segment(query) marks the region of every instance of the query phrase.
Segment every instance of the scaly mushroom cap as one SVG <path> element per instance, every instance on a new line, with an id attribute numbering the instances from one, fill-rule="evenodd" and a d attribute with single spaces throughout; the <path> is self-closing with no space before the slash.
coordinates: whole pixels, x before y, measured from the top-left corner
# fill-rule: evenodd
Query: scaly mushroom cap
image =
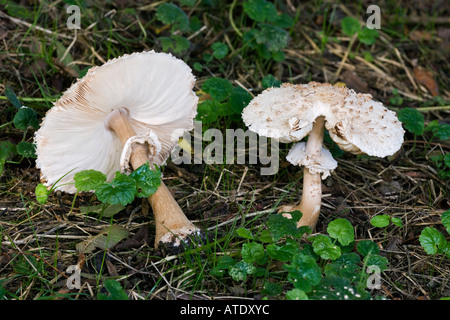
<path id="1" fill-rule="evenodd" d="M 195 82 L 190 68 L 182 61 L 169 54 L 151 51 L 132 54 L 113 59 L 101 66 L 91 68 L 85 76 L 70 87 L 47 113 L 35 137 L 37 157 L 36 166 L 41 169 L 42 179 L 49 185 L 53 185 L 60 178 L 57 189 L 72 193 L 76 191 L 73 182 L 73 177 L 76 172 L 89 169 L 95 169 L 106 174 L 109 180 L 113 178 L 116 171 L 121 170 L 120 161 L 123 148 L 116 134 L 107 127 L 108 114 L 117 109 L 124 108 L 128 111 L 130 122 L 137 135 L 153 146 L 150 151 L 153 163 L 159 165 L 163 164 L 183 133 L 192 129 L 198 98 L 192 90 Z"/>
<path id="2" fill-rule="evenodd" d="M 316 118 L 320 116 L 325 116 L 325 126 L 331 137 L 343 150 L 356 154 L 365 154 L 373 156 L 382 157 L 394 154 L 402 146 L 404 131 L 394 112 L 387 109 L 379 102 L 373 101 L 371 95 L 358 93 L 350 89 L 337 87 L 324 83 L 311 82 L 307 84 L 294 85 L 290 84 L 282 84 L 280 88 L 271 88 L 267 89 L 253 99 L 243 111 L 242 117 L 249 129 L 261 135 L 271 137 L 286 143 L 298 141 L 309 134 Z"/>

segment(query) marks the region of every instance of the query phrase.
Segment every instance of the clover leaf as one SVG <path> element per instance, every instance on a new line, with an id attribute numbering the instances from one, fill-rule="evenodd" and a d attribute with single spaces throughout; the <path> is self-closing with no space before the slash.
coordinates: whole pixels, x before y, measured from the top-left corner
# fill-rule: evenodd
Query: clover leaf
<path id="1" fill-rule="evenodd" d="M 398 113 L 398 118 L 403 124 L 403 125 L 407 130 L 416 135 L 420 135 L 423 134 L 425 128 L 424 121 L 424 117 L 418 110 L 411 108 L 402 108 Z"/>
<path id="2" fill-rule="evenodd" d="M 312 243 L 314 251 L 316 254 L 320 255 L 321 258 L 325 260 L 334 260 L 340 257 L 341 255 L 341 249 L 336 245 L 335 245 L 329 237 L 325 235 L 318 235 L 313 238 L 313 243 Z"/>
<path id="3" fill-rule="evenodd" d="M 286 264 L 282 267 L 287 270 L 290 281 L 294 284 L 295 288 L 299 289 L 305 292 L 309 292 L 312 288 L 320 283 L 322 278 L 321 270 L 313 257 L 300 253 L 294 256 L 291 264 Z"/>
<path id="4" fill-rule="evenodd" d="M 231 93 L 233 86 L 231 82 L 227 79 L 222 78 L 218 77 L 211 77 L 206 80 L 202 85 L 202 90 L 207 93 L 210 94 L 211 98 L 218 101 L 222 101 L 226 99 Z"/>
<path id="5" fill-rule="evenodd" d="M 96 193 L 97 197 L 101 202 L 113 204 L 120 204 L 125 205 L 130 203 L 134 200 L 136 191 L 136 181 L 132 178 L 126 175 L 116 171 L 116 177 L 109 183 L 104 183 L 99 185 L 96 189 Z"/>
<path id="6" fill-rule="evenodd" d="M 137 197 L 148 197 L 156 192 L 161 183 L 161 172 L 158 167 L 154 170 L 150 169 L 149 165 L 150 164 L 146 163 L 130 174 L 130 177 L 134 179 L 136 183 L 137 193 Z"/>
<path id="7" fill-rule="evenodd" d="M 243 6 L 245 13 L 253 20 L 259 22 L 270 21 L 274 21 L 278 14 L 274 4 L 265 0 L 249 0 L 244 3 Z"/>
<path id="8" fill-rule="evenodd" d="M 254 263 L 264 258 L 264 252 L 265 254 L 264 247 L 260 244 L 255 242 L 251 242 L 249 243 L 245 243 L 242 248 L 241 254 L 244 261 L 250 263 Z"/>
<path id="9" fill-rule="evenodd" d="M 36 113 L 33 109 L 26 107 L 22 106 L 15 115 L 13 119 L 14 126 L 18 129 L 25 130 L 29 127 L 36 129 L 39 127 L 39 122 L 38 122 Z"/>
<path id="10" fill-rule="evenodd" d="M 80 191 L 89 192 L 97 189 L 98 186 L 102 184 L 106 181 L 106 175 L 99 171 L 94 170 L 90 169 L 92 170 L 86 170 L 78 172 L 74 175 L 75 186 L 79 192 Z"/>
<path id="11" fill-rule="evenodd" d="M 217 59 L 221 59 L 225 57 L 228 53 L 229 48 L 228 47 L 227 45 L 221 42 L 216 42 L 211 45 L 211 49 L 213 50 L 213 56 Z"/>
<path id="12" fill-rule="evenodd" d="M 347 35 L 348 36 L 352 36 L 360 30 L 360 28 L 361 28 L 359 23 L 358 20 L 352 17 L 346 17 L 341 20 L 341 26 L 343 33 Z"/>
<path id="13" fill-rule="evenodd" d="M 247 276 L 252 274 L 255 272 L 256 268 L 253 264 L 243 261 L 238 261 L 229 271 L 229 273 L 233 279 L 233 280 L 238 281 L 245 281 L 247 278 Z"/>
<path id="14" fill-rule="evenodd" d="M 354 241 L 354 232 L 353 228 L 351 224 L 348 220 L 343 218 L 339 218 L 329 223 L 328 228 L 327 226 L 327 231 L 331 238 L 337 239 L 343 246 L 349 245 L 350 243 Z"/>
<path id="15" fill-rule="evenodd" d="M 33 143 L 26 141 L 22 141 L 18 143 L 16 147 L 17 151 L 17 153 L 24 157 L 29 158 L 36 158 L 36 147 Z"/>
<path id="16" fill-rule="evenodd" d="M 310 231 L 310 227 L 303 226 L 297 229 L 297 223 L 300 219 L 302 215 L 299 211 L 288 212 L 292 218 L 290 219 L 285 217 L 281 214 L 277 214 L 270 216 L 267 222 L 268 227 L 274 241 L 278 241 L 281 238 L 287 236 L 291 236 L 296 239 L 301 238 L 302 235 L 307 232 Z"/>
<path id="17" fill-rule="evenodd" d="M 442 223 L 446 228 L 447 232 L 450 233 L 450 209 L 442 213 L 441 218 Z"/>
<path id="18" fill-rule="evenodd" d="M 163 23 L 167 25 L 172 25 L 172 31 L 180 30 L 184 31 L 188 30 L 189 26 L 189 19 L 187 15 L 179 7 L 174 4 L 170 3 L 162 3 L 158 8 L 156 12 L 156 18 Z"/>
<path id="19" fill-rule="evenodd" d="M 432 227 L 427 227 L 422 230 L 421 234 L 419 237 L 419 241 L 421 245 L 424 249 L 426 253 L 431 254 L 435 254 L 440 252 L 446 247 L 447 243 L 445 236 L 436 229 Z"/>
<path id="20" fill-rule="evenodd" d="M 47 188 L 46 186 L 41 183 L 40 183 L 36 186 L 35 190 L 36 200 L 37 200 L 39 204 L 44 204 L 47 202 L 48 196 L 50 192 Z"/>

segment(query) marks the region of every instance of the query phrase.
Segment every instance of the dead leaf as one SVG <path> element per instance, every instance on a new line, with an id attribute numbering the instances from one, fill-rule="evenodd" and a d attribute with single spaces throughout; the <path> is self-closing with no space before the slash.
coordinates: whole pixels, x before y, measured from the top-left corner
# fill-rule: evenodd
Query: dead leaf
<path id="1" fill-rule="evenodd" d="M 106 264 L 109 275 L 115 277 L 119 276 L 119 275 L 116 268 L 113 264 L 113 263 L 108 260 L 106 260 Z"/>
<path id="2" fill-rule="evenodd" d="M 89 238 L 75 245 L 78 252 L 89 253 L 93 252 L 96 248 L 103 249 L 110 249 L 120 242 L 122 240 L 128 237 L 129 233 L 126 229 L 117 225 L 112 225 L 105 229 L 97 235 L 89 237 Z"/>
<path id="3" fill-rule="evenodd" d="M 346 70 L 346 71 L 342 73 L 342 78 L 349 88 L 353 89 L 358 92 L 362 92 L 369 93 L 369 87 L 367 82 L 355 73 L 349 70 Z"/>
<path id="4" fill-rule="evenodd" d="M 409 33 L 409 38 L 414 41 L 429 41 L 433 38 L 430 32 L 426 31 L 418 30 L 414 30 Z"/>
<path id="5" fill-rule="evenodd" d="M 432 73 L 430 71 L 418 66 L 413 68 L 415 80 L 419 83 L 425 86 L 430 92 L 432 96 L 438 96 L 439 94 L 439 89 L 437 84 L 433 77 Z"/>

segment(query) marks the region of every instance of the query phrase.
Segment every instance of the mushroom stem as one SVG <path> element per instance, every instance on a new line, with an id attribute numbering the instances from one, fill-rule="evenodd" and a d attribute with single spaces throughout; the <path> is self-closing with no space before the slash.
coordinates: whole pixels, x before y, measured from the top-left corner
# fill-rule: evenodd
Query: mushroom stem
<path id="1" fill-rule="evenodd" d="M 168 243 L 176 241 L 175 237 L 184 238 L 198 230 L 188 219 L 166 186 L 162 180 L 158 190 L 148 198 L 153 210 L 156 225 L 155 248 L 158 248 L 160 242 Z M 136 135 L 136 133 L 130 124 L 127 109 L 115 109 L 109 116 L 107 120 L 107 125 L 110 130 L 115 131 L 123 146 L 128 139 Z M 130 159 L 131 166 L 135 170 L 144 164 L 148 161 L 148 156 L 147 151 L 144 145 L 136 145 L 133 149 Z"/>
<path id="2" fill-rule="evenodd" d="M 290 208 L 289 211 L 293 211 L 298 210 L 302 213 L 302 217 L 296 227 L 305 226 L 309 226 L 314 230 L 318 220 L 321 206 L 322 189 L 321 186 L 321 177 L 320 173 L 313 173 L 306 167 L 304 168 L 303 185 L 303 189 L 301 201 L 299 205 Z M 310 132 L 306 146 L 306 152 L 310 158 L 319 158 L 321 153 L 323 141 L 325 120 L 323 116 L 319 116 L 315 121 L 311 132 Z"/>

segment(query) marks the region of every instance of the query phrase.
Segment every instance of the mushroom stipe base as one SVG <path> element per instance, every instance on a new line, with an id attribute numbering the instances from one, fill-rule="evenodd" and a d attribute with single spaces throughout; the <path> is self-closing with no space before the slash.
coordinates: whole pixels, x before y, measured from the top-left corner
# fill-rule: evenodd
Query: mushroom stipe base
<path id="1" fill-rule="evenodd" d="M 213 236 L 209 235 L 203 230 L 197 228 L 197 231 L 191 233 L 190 235 L 183 238 L 178 237 L 175 233 L 170 233 L 170 239 L 167 239 L 169 233 L 164 234 L 164 241 L 160 241 L 156 247 L 165 254 L 169 254 L 174 255 L 181 253 L 187 250 L 202 246 L 210 242 L 214 241 Z"/>

